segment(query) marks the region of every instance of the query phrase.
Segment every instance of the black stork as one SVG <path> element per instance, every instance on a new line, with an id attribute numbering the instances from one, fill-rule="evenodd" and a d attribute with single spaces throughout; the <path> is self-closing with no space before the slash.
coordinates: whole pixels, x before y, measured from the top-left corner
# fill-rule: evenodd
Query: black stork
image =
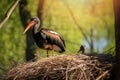
<path id="1" fill-rule="evenodd" d="M 81 45 L 80 48 L 77 53 L 81 53 L 84 54 L 85 52 L 85 46 L 83 45 Z"/>
<path id="2" fill-rule="evenodd" d="M 40 19 L 37 17 L 33 17 L 30 21 L 28 25 L 24 31 L 24 33 L 32 27 L 33 27 L 32 30 L 33 37 L 35 41 L 39 48 L 47 50 L 47 58 L 49 55 L 48 54 L 48 50 L 50 50 L 55 51 L 60 53 L 65 51 L 65 43 L 63 39 L 60 35 L 59 33 L 58 35 L 58 33 L 54 31 L 49 29 L 43 28 L 40 27 Z"/>

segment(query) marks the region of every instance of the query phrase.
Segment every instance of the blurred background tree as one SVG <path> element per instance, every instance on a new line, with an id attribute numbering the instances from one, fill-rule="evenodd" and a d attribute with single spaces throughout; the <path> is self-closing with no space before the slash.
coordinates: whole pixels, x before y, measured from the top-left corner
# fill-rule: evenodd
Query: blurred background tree
<path id="1" fill-rule="evenodd" d="M 116 58 L 116 64 L 114 66 L 112 73 L 112 78 L 115 80 L 119 80 L 120 78 L 120 14 L 119 16 L 120 12 L 120 1 L 118 0 L 113 0 L 114 9 L 115 23 L 115 44 L 116 50 L 115 48 L 116 52 L 115 56 Z"/>
<path id="2" fill-rule="evenodd" d="M 27 35 L 23 35 L 23 31 L 25 26 L 29 20 L 30 17 L 37 16 L 43 21 L 41 21 L 42 25 L 40 26 L 44 26 L 46 28 L 52 29 L 56 31 L 62 35 L 65 40 L 66 44 L 66 52 L 64 53 L 76 54 L 80 46 L 81 45 L 85 45 L 88 53 L 93 52 L 100 53 L 104 52 L 105 53 L 114 53 L 115 42 L 114 37 L 114 22 L 113 9 L 113 5 L 112 0 L 74 0 L 76 1 L 70 0 L 35 0 L 37 1 L 29 0 L 20 0 L 23 1 L 27 1 L 27 6 L 23 9 L 27 9 L 29 12 L 27 16 L 29 16 L 27 18 L 22 16 L 20 12 L 19 13 L 20 7 L 23 7 L 23 5 L 19 5 L 14 11 L 7 22 L 0 31 L 0 36 L 1 34 L 0 41 L 0 66 L 5 68 L 8 69 L 14 61 L 17 62 L 21 62 L 25 61 L 27 57 L 25 59 L 25 53 L 30 53 L 31 51 L 30 52 L 26 52 L 27 48 L 28 48 L 26 42 L 27 42 L 27 38 L 29 39 L 29 36 L 32 37 L 29 33 L 30 33 L 30 30 L 27 34 Z M 0 21 L 4 16 L 7 10 L 13 2 L 13 0 L 1 0 L 0 9 Z M 38 53 L 41 57 L 45 57 L 45 51 L 40 49 L 35 49 L 37 50 L 32 52 L 34 53 Z M 37 46 L 34 43 L 30 46 L 34 45 L 32 49 Z M 28 37 L 25 37 L 25 36 L 29 35 Z M 4 71 L 0 70 L 2 74 L 2 72 Z M 27 19 L 24 22 L 23 20 Z M 27 50 L 31 49 L 31 46 L 30 48 Z M 21 22 L 22 19 L 23 22 Z"/>
<path id="3" fill-rule="evenodd" d="M 23 27 L 24 28 L 26 28 L 27 25 L 29 20 L 31 19 L 31 15 L 29 9 L 27 8 L 28 2 L 27 0 L 21 0 L 19 4 L 19 12 L 21 20 Z M 25 56 L 26 60 L 26 61 L 30 61 L 30 60 L 34 59 L 35 56 L 34 55 L 35 49 L 34 44 L 34 40 L 32 36 L 32 34 L 29 30 L 26 34 L 26 50 L 25 54 L 26 58 Z"/>

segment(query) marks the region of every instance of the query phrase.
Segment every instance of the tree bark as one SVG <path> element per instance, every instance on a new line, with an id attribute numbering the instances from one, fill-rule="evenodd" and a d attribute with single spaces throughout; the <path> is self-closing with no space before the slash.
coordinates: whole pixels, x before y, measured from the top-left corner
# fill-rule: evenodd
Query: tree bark
<path id="1" fill-rule="evenodd" d="M 25 54 L 26 58 L 26 62 L 27 61 L 33 60 L 35 56 L 34 55 L 35 48 L 34 47 L 34 41 L 32 36 L 31 31 L 28 31 L 26 34 L 26 56 Z M 27 8 L 27 3 L 28 5 L 27 0 L 21 0 L 20 3 L 19 8 L 19 12 L 22 24 L 24 28 L 27 26 L 29 19 L 30 21 L 31 16 L 29 10 Z"/>
<path id="2" fill-rule="evenodd" d="M 39 0 L 39 2 L 37 12 L 37 16 L 39 17 L 40 21 L 41 25 L 40 23 L 40 28 L 43 24 L 43 12 L 44 8 L 45 0 Z"/>
<path id="3" fill-rule="evenodd" d="M 115 21 L 115 38 L 116 44 L 115 42 L 116 46 L 116 62 L 117 62 L 115 67 L 114 70 L 114 75 L 113 73 L 114 80 L 120 80 L 120 0 L 113 0 L 114 5 L 114 9 Z"/>

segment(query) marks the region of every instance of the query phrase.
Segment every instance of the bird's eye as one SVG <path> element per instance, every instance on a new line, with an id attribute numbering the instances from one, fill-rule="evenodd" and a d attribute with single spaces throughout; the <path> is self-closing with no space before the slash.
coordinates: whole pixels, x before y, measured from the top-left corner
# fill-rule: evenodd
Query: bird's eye
<path id="1" fill-rule="evenodd" d="M 39 20 L 35 17 L 30 19 L 32 20 L 30 21 L 36 21 L 34 22 L 39 23 Z"/>
<path id="2" fill-rule="evenodd" d="M 33 20 L 37 23 L 38 23 L 37 19 Z"/>

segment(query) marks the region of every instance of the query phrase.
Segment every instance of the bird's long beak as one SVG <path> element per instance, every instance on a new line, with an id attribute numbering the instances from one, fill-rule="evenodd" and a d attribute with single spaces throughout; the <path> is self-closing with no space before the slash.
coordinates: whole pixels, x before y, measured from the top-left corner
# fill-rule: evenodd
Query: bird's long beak
<path id="1" fill-rule="evenodd" d="M 25 33 L 36 23 L 34 21 L 30 21 L 28 25 L 24 31 L 23 33 Z"/>

